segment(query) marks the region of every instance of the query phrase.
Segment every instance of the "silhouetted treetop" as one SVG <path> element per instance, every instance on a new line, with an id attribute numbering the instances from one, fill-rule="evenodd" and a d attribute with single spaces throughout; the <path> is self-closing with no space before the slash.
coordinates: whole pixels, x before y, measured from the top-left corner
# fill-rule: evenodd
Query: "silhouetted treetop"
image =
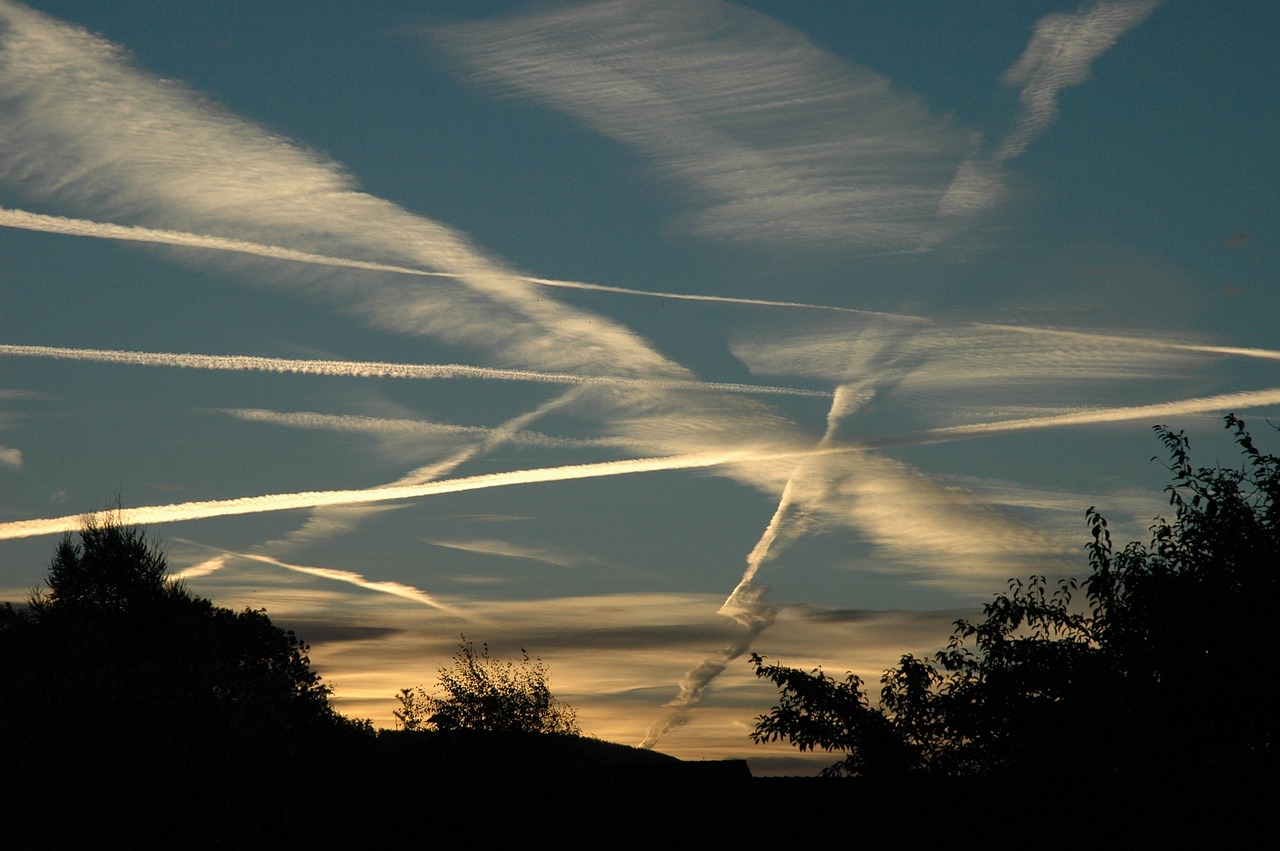
<path id="1" fill-rule="evenodd" d="M 56 606 L 122 610 L 139 605 L 152 605 L 175 590 L 167 575 L 167 563 L 163 552 L 158 546 L 147 540 L 143 531 L 125 524 L 118 515 L 103 521 L 92 515 L 86 519 L 77 537 L 67 533 L 59 544 L 51 563 L 47 579 L 49 602 Z"/>

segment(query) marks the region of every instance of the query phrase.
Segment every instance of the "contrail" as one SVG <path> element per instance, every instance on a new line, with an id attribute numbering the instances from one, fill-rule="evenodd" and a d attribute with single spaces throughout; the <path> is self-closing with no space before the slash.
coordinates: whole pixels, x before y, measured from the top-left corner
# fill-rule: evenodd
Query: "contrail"
<path id="1" fill-rule="evenodd" d="M 292 564 L 269 556 L 249 553 L 229 552 L 233 556 L 256 561 L 282 568 L 287 570 L 351 584 L 362 588 L 403 598 L 461 617 L 463 613 L 455 607 L 441 602 L 418 588 L 398 582 L 371 580 L 357 572 Z"/>
<path id="2" fill-rule="evenodd" d="M 432 277 L 459 278 L 464 276 L 402 266 L 342 258 L 237 239 L 170 230 L 126 225 L 40 214 L 0 207 L 0 226 L 47 233 L 145 243 L 230 252 L 309 264 Z"/>
<path id="3" fill-rule="evenodd" d="M 125 511 L 129 523 L 153 524 L 276 511 L 333 506 L 370 504 L 497 487 L 576 480 L 639 473 L 704 468 L 736 463 L 767 460 L 813 454 L 813 449 L 785 451 L 740 450 L 612 461 L 587 464 L 528 469 L 416 484 L 354 490 L 312 491 L 141 507 Z M 0 540 L 24 538 L 65 532 L 79 527 L 85 519 L 102 519 L 101 512 L 51 518 L 0 523 Z"/>
<path id="4" fill-rule="evenodd" d="M 0 226 L 42 232 L 239 253 L 272 259 L 335 267 L 454 280 L 465 279 L 464 275 L 397 265 L 343 258 L 243 240 L 179 231 L 125 225 L 34 213 L 0 207 Z M 636 289 L 587 282 L 516 275 L 519 280 L 543 286 L 664 299 L 842 313 L 914 323 L 929 323 L 926 317 L 814 303 Z M 1124 342 L 1149 347 L 1273 360 L 1280 360 L 1280 351 L 1256 348 L 1176 343 L 1082 331 L 995 323 L 972 323 L 975 329 Z"/>
<path id="5" fill-rule="evenodd" d="M 483 367 L 453 364 L 412 364 L 377 362 L 297 359 L 235 355 L 218 356 L 184 353 L 159 353 L 0 344 L 0 355 L 46 358 L 143 366 L 155 366 L 230 371 L 253 371 L 320 375 L 340 377 L 416 379 L 450 379 L 465 378 L 562 384 L 596 385 L 708 391 L 742 394 L 780 395 L 829 398 L 832 394 L 826 391 L 733 383 L 670 379 L 649 379 L 618 376 L 598 376 Z"/>
<path id="6" fill-rule="evenodd" d="M 292 571 L 348 583 L 370 590 L 388 594 L 421 603 L 436 609 L 460 616 L 462 612 L 455 607 L 441 602 L 418 588 L 398 582 L 370 580 L 357 572 L 292 564 L 266 555 L 227 550 L 221 550 L 218 554 L 186 569 L 172 574 L 171 579 L 182 580 L 202 577 L 221 570 L 232 557 L 261 562 Z"/>
<path id="7" fill-rule="evenodd" d="M 947 442 L 951 440 L 1034 429 L 1076 425 L 1085 425 L 1202 413 L 1208 413 L 1280 404 L 1280 388 L 1240 392 L 1137 406 L 1092 409 L 1042 417 L 1024 418 L 928 429 L 901 435 L 862 441 L 859 445 L 865 448 L 888 448 L 900 446 Z"/>
<path id="8" fill-rule="evenodd" d="M 406 266 L 350 259 L 242 240 L 180 231 L 126 225 L 34 213 L 0 207 L 0 226 L 40 232 L 237 253 L 277 260 L 378 272 L 457 280 L 466 278 L 460 274 L 415 268 Z M 862 315 L 881 315 L 874 311 L 810 303 L 634 289 L 593 283 L 516 275 L 520 280 L 543 286 L 666 299 L 851 313 Z"/>
<path id="9" fill-rule="evenodd" d="M 718 612 L 737 621 L 747 630 L 739 639 L 687 672 L 681 681 L 676 697 L 664 705 L 667 714 L 651 726 L 639 747 L 649 749 L 674 728 L 685 723 L 689 713 L 699 702 L 707 687 L 724 671 L 728 664 L 746 652 L 758 635 L 771 626 L 776 618 L 776 611 L 762 600 L 768 588 L 755 585 L 754 580 L 761 565 L 773 558 L 808 530 L 808 517 L 795 511 L 797 483 L 809 477 L 813 470 L 810 459 L 804 457 L 788 479 L 776 509 L 764 533 L 747 557 L 747 565 L 742 578 Z M 870 397 L 865 385 L 839 385 L 834 394 L 825 432 L 816 450 L 820 453 L 831 445 L 840 422 Z"/>

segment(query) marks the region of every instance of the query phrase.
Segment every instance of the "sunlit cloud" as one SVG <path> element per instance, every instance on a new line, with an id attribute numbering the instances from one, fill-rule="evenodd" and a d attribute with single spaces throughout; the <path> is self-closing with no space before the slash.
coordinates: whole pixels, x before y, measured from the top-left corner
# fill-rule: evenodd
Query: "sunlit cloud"
<path id="1" fill-rule="evenodd" d="M 1005 160 L 1021 155 L 1033 139 L 1045 131 L 1058 117 L 1058 93 L 1088 80 L 1092 62 L 1112 47 L 1121 35 L 1144 21 L 1159 4 L 1159 0 L 1104 0 L 1094 5 L 1071 14 L 1057 13 L 1046 16 L 1037 22 L 1032 39 L 1021 57 L 1004 75 L 1003 83 L 1020 88 L 1021 111 L 1015 128 L 1000 145 L 995 155 L 996 160 Z"/>
<path id="2" fill-rule="evenodd" d="M 970 134 L 931 114 L 921 102 L 875 73 L 826 54 L 796 32 L 765 16 L 724 2 L 602 2 L 488 22 L 455 25 L 433 30 L 430 37 L 460 58 L 479 83 L 565 111 L 600 132 L 637 148 L 680 186 L 695 187 L 707 202 L 690 220 L 697 232 L 754 241 L 837 241 L 891 250 L 917 249 L 936 237 L 940 201 L 974 142 Z M 968 204 L 974 209 L 977 186 L 971 181 Z"/>

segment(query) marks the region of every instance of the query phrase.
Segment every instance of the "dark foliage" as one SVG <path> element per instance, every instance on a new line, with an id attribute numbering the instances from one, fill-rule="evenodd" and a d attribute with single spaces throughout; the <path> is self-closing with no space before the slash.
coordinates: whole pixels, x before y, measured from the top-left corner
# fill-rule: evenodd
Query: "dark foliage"
<path id="1" fill-rule="evenodd" d="M 1192 468 L 1186 435 L 1157 426 L 1174 479 L 1167 489 L 1176 516 L 1154 522 L 1150 544 L 1133 543 L 1115 552 L 1105 519 L 1091 507 L 1085 515 L 1092 535 L 1084 606 L 1073 605 L 1074 580 L 1064 580 L 1051 589 L 1043 575 L 1009 582 L 1009 590 L 985 606 L 981 622 L 959 621 L 948 647 L 934 655 L 936 665 L 909 655 L 883 675 L 879 706 L 872 705 L 855 675 L 840 683 L 819 670 L 807 672 L 752 659 L 757 675 L 781 687 L 780 705 L 757 719 L 754 741 L 788 740 L 803 750 L 820 749 L 847 755 L 827 773 L 872 776 L 913 774 L 1011 776 L 1030 770 L 1093 780 L 1169 777 L 1275 776 L 1277 716 L 1270 694 L 1260 686 L 1258 658 L 1275 632 L 1280 548 L 1280 457 L 1259 452 L 1243 422 L 1231 415 L 1225 419 L 1245 457 L 1242 469 Z"/>
<path id="2" fill-rule="evenodd" d="M 549 674 L 541 659 L 531 659 L 522 647 L 518 663 L 491 659 L 486 643 L 478 653 L 464 635 L 452 666 L 439 668 L 439 684 L 445 695 L 437 696 L 420 687 L 404 689 L 397 695 L 402 707 L 394 714 L 404 730 L 473 731 L 580 734 L 574 709 L 552 695 L 547 682 Z"/>
<path id="3" fill-rule="evenodd" d="M 278 819 L 274 807 L 296 795 L 290 786 L 321 749 L 368 736 L 370 726 L 345 719 L 330 706 L 329 690 L 310 666 L 306 646 L 292 633 L 274 626 L 262 610 L 230 611 L 194 595 L 169 578 L 163 551 L 118 518 L 86 524 L 77 536 L 67 536 L 58 546 L 47 577 L 48 590 L 35 593 L 27 606 L 0 608 L 0 749 L 6 756 L 6 770 L 0 780 L 10 801 L 23 801 L 31 814 L 57 815 L 57 824 L 92 818 L 108 823 L 137 817 L 141 801 L 182 790 L 188 824 L 216 821 L 232 812 L 249 824 Z"/>

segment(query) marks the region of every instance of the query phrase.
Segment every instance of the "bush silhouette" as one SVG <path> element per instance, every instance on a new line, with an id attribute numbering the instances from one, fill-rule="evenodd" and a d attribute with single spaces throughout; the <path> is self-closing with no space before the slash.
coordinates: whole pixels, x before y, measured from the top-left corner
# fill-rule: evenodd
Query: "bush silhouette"
<path id="1" fill-rule="evenodd" d="M 751 738 L 846 754 L 825 773 L 870 776 L 915 774 L 1013 776 L 1030 769 L 1052 772 L 1058 778 L 1212 777 L 1275 776 L 1277 715 L 1270 695 L 1259 686 L 1258 654 L 1275 635 L 1280 563 L 1280 457 L 1259 452 L 1241 419 L 1225 417 L 1246 460 L 1242 469 L 1192 468 L 1186 435 L 1161 426 L 1155 429 L 1168 454 L 1173 480 L 1167 489 L 1176 517 L 1155 520 L 1149 545 L 1135 542 L 1115 552 L 1104 517 L 1088 509 L 1090 573 L 1083 583 L 1086 606 L 1074 605 L 1075 580 L 1063 580 L 1052 588 L 1043 576 L 1010 581 L 1009 590 L 985 605 L 981 622 L 958 621 L 949 645 L 930 662 L 908 655 L 882 677 L 879 705 L 872 705 L 858 676 L 838 681 L 819 670 L 805 672 L 751 657 L 757 676 L 774 682 L 781 689 L 780 704 L 758 719 Z"/>
<path id="2" fill-rule="evenodd" d="M 490 658 L 487 644 L 478 652 L 464 634 L 452 667 L 440 667 L 438 684 L 444 693 L 443 697 L 429 693 L 420 686 L 401 690 L 397 696 L 402 707 L 394 713 L 399 724 L 406 730 L 434 729 L 439 731 L 472 730 L 492 732 L 518 732 L 580 734 L 574 710 L 551 694 L 547 681 L 549 674 L 541 659 L 532 660 L 522 648 L 519 662 L 507 662 Z"/>

